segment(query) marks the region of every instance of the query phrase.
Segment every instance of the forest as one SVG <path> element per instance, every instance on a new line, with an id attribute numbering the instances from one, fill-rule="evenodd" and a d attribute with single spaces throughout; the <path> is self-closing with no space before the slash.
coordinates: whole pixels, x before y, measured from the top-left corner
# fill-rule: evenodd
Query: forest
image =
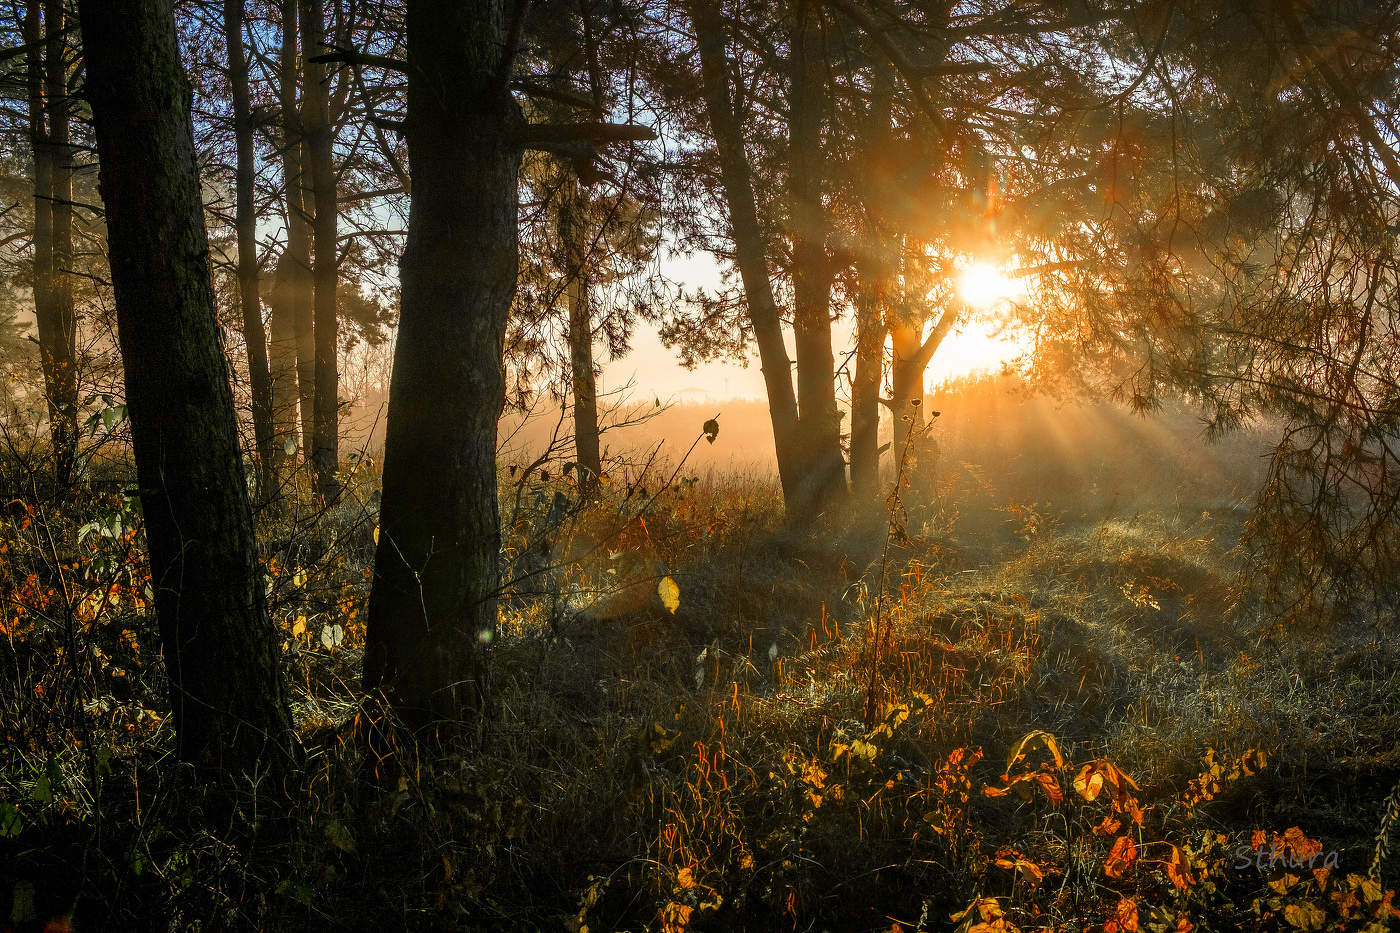
<path id="1" fill-rule="evenodd" d="M 450 930 L 1047 933 L 1384 932 L 1400 924 L 1400 230 L 1400 1 L 1383 0 L 7 0 L 0 16 L 0 931 Z"/>

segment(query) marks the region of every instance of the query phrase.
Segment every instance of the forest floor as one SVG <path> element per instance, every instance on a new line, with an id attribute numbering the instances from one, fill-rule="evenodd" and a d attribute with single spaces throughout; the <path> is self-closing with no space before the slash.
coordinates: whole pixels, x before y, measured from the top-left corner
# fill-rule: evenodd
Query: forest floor
<path id="1" fill-rule="evenodd" d="M 1237 545 L 1247 513 L 1230 502 L 1177 500 L 1143 508 L 1062 496 L 1058 507 L 1005 503 L 953 481 L 933 485 L 929 502 L 875 504 L 798 532 L 782 527 L 775 485 L 754 477 L 617 474 L 582 506 L 568 478 L 502 474 L 511 577 L 491 655 L 493 707 L 466 731 L 413 744 L 356 688 L 375 526 L 372 467 L 355 468 L 342 503 L 324 514 L 293 503 L 261 519 L 269 590 L 306 757 L 295 787 L 279 791 L 252 778 L 231 806 L 204 799 L 175 765 L 139 539 L 139 519 L 117 480 L 58 497 L 10 463 L 0 534 L 4 684 L 0 704 L 0 929 L 104 929 L 921 930 L 996 931 L 1381 930 L 1389 928 L 1400 859 L 1376 851 L 1400 843 L 1400 797 L 1387 797 L 1400 779 L 1400 641 L 1370 620 L 1279 625 L 1257 610 Z M 664 580 L 676 584 L 679 605 L 663 605 Z"/>

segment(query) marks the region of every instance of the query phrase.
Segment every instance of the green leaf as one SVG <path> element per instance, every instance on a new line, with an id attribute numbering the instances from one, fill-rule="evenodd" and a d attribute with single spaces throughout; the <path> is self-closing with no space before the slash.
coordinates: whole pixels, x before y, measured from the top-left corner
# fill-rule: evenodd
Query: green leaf
<path id="1" fill-rule="evenodd" d="M 339 820 L 332 818 L 325 823 L 325 835 L 332 845 L 344 852 L 351 854 L 355 854 L 357 850 L 355 841 L 349 829 Z"/>
<path id="2" fill-rule="evenodd" d="M 13 838 L 19 834 L 24 826 L 21 814 L 17 806 L 9 802 L 0 802 L 0 838 Z"/>

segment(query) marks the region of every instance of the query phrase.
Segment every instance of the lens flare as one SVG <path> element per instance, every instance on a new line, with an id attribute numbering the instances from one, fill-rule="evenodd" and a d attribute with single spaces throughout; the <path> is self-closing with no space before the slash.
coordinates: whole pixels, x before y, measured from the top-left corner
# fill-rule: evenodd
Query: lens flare
<path id="1" fill-rule="evenodd" d="M 974 308 L 985 309 L 1005 300 L 1013 300 L 1024 294 L 1024 286 L 1020 281 L 1007 276 L 997 267 L 983 263 L 974 263 L 963 270 L 958 281 L 958 295 L 965 303 Z"/>

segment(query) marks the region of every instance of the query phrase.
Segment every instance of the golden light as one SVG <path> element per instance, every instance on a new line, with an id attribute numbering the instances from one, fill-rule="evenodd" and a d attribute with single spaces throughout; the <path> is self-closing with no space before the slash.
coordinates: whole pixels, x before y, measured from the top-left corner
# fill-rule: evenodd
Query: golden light
<path id="1" fill-rule="evenodd" d="M 977 309 L 986 309 L 1002 301 L 1015 299 L 1024 295 L 1024 285 L 1020 280 L 1009 277 L 995 266 L 985 263 L 973 263 L 962 270 L 958 280 L 957 289 L 959 297 L 970 306 Z"/>

